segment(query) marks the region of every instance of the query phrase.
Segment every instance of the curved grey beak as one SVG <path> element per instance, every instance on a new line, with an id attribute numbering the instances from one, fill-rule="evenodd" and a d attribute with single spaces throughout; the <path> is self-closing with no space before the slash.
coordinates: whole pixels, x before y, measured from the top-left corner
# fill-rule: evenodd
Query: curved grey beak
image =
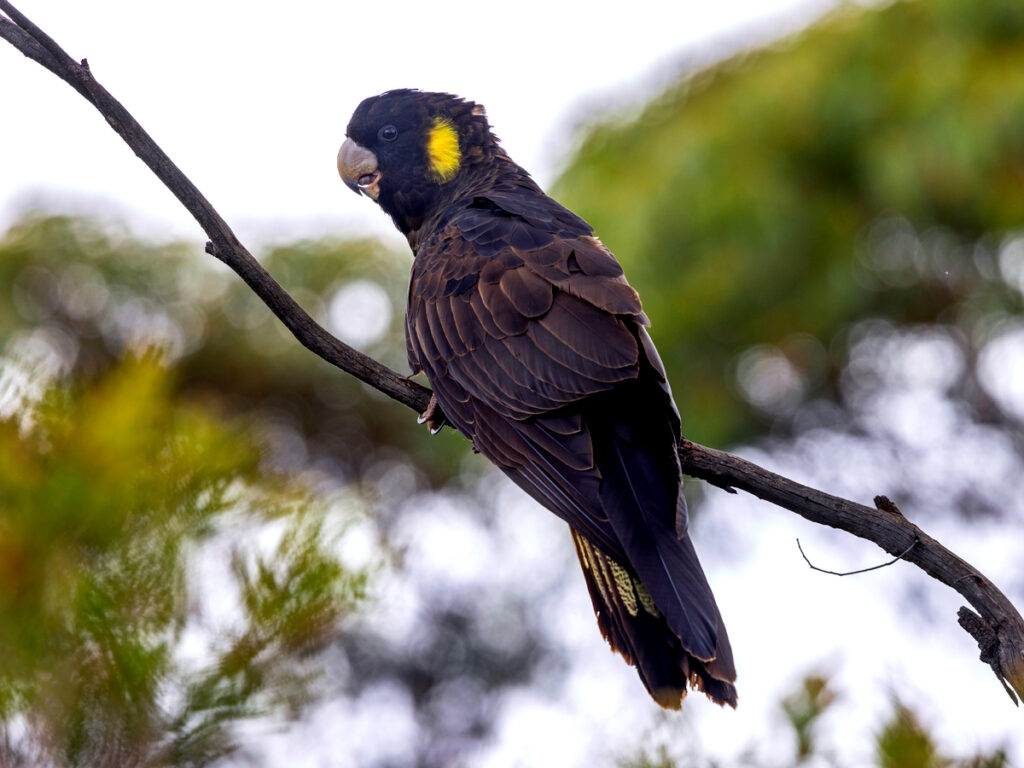
<path id="1" fill-rule="evenodd" d="M 339 173 L 344 183 L 351 189 L 358 194 L 364 193 L 376 201 L 379 195 L 379 185 L 380 175 L 376 154 L 350 139 L 346 139 L 339 150 L 337 161 Z"/>

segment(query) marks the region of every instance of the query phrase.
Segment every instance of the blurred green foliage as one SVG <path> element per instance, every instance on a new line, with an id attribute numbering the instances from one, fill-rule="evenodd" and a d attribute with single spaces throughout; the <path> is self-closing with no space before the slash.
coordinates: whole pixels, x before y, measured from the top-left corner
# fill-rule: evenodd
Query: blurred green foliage
<path id="1" fill-rule="evenodd" d="M 952 762 L 940 756 L 937 748 L 928 732 L 923 728 L 915 714 L 904 706 L 897 702 L 894 707 L 894 712 L 891 720 L 887 722 L 877 736 L 877 757 L 880 768 L 943 768 Z"/>
<path id="2" fill-rule="evenodd" d="M 583 142 L 554 189 L 560 199 L 587 219 L 624 264 L 654 323 L 652 333 L 666 361 L 689 438 L 717 445 L 748 438 L 763 430 L 774 415 L 772 397 L 744 397 L 743 380 L 750 365 L 766 358 L 743 354 L 764 344 L 781 351 L 799 375 L 802 398 L 833 397 L 850 326 L 866 317 L 887 317 L 898 323 L 960 323 L 968 337 L 977 330 L 972 323 L 997 311 L 1020 312 L 1020 295 L 992 280 L 998 237 L 1024 223 L 1024 5 L 1016 0 L 923 0 L 889 3 L 879 9 L 847 4 L 807 30 L 772 46 L 740 55 L 684 78 L 640 111 L 586 126 Z"/>
<path id="3" fill-rule="evenodd" d="M 362 594 L 364 574 L 344 570 L 330 554 L 331 539 L 322 535 L 318 495 L 339 490 L 377 504 L 373 521 L 384 540 L 407 498 L 431 484 L 458 481 L 466 443 L 450 429 L 432 438 L 413 416 L 303 349 L 241 281 L 193 245 L 141 241 L 114 222 L 43 215 L 27 215 L 0 238 L 0 397 L 0 417 L 8 440 L 0 446 L 0 578 L 8 567 L 11 583 L 0 582 L 0 673 L 0 745 L 6 735 L 14 746 L 0 761 L 22 759 L 61 764 L 201 764 L 215 761 L 233 748 L 236 720 L 263 713 L 297 713 L 311 691 L 316 650 L 335 637 L 336 620 Z M 312 314 L 327 325 L 365 309 L 337 302 L 349 285 L 369 285 L 383 301 L 384 326 L 362 348 L 399 370 L 407 367 L 400 322 L 409 262 L 374 242 L 325 240 L 268 247 L 262 261 Z M 425 696 L 448 681 L 421 651 L 388 655 L 378 639 L 353 631 L 336 648 L 359 662 L 350 686 L 374 685 L 378 677 L 414 674 Z M 213 647 L 201 669 L 181 667 L 177 656 L 193 644 L 198 590 L 222 591 L 232 583 L 246 621 L 227 635 L 208 638 Z M 239 523 L 247 543 L 279 515 L 292 521 L 279 549 L 259 558 L 224 553 L 225 572 L 202 586 L 191 557 Z M 520 659 L 496 664 L 484 653 L 475 667 L 483 691 L 526 677 L 541 658 L 532 632 Z M 50 593 L 73 594 L 92 595 L 95 613 L 89 625 L 66 609 L 47 614 Z M 422 616 L 423 642 L 446 649 L 451 639 L 450 614 Z M 117 641 L 112 669 L 99 676 L 89 650 L 101 628 Z M 285 476 L 317 491 L 282 498 Z M 24 578 L 19 563 L 31 564 L 31 593 L 15 601 Z M 82 592 L 81 580 L 98 580 L 103 573 L 102 593 Z M 161 350 L 151 359 L 128 363 L 145 347 Z M 460 639 L 475 648 L 483 642 L 466 629 Z M 62 637 L 49 631 L 63 620 Z"/>
<path id="4" fill-rule="evenodd" d="M 620 768 L 676 768 L 704 766 L 750 768 L 767 764 L 772 766 L 829 765 L 837 767 L 852 764 L 850 760 L 838 757 L 819 747 L 818 740 L 813 734 L 825 719 L 839 716 L 830 710 L 840 697 L 831 687 L 827 678 L 817 675 L 808 675 L 779 705 L 792 732 L 795 748 L 791 755 L 773 753 L 769 763 L 763 762 L 763 757 L 753 745 L 744 755 L 729 763 L 709 763 L 699 756 L 701 745 L 692 743 L 687 746 L 687 757 L 677 759 L 669 745 L 663 744 L 643 750 L 640 755 L 619 761 Z M 892 699 L 889 717 L 872 739 L 875 750 L 873 764 L 878 768 L 1008 768 L 1009 764 L 1006 754 L 1001 749 L 967 758 L 954 758 L 943 755 L 936 744 L 934 736 L 922 725 L 914 712 L 897 699 Z"/>
<path id="5" fill-rule="evenodd" d="M 797 763 L 805 762 L 816 753 L 816 726 L 822 714 L 834 703 L 836 695 L 829 686 L 826 678 L 819 675 L 810 675 L 803 680 L 800 688 L 781 702 L 781 707 L 796 736 L 797 745 L 795 758 Z"/>
<path id="6" fill-rule="evenodd" d="M 358 479 L 381 459 L 400 459 L 415 450 L 415 466 L 427 480 L 438 482 L 450 476 L 464 452 L 463 440 L 450 431 L 432 440 L 407 409 L 380 406 L 389 400 L 306 351 L 237 276 L 189 243 L 145 243 L 115 224 L 59 216 L 30 215 L 13 226 L 0 241 L 0 284 L 12 289 L 0 294 L 0 348 L 28 330 L 43 329 L 65 363 L 79 375 L 93 375 L 106 369 L 128 349 L 153 342 L 166 350 L 177 371 L 178 392 L 187 396 L 213 399 L 219 407 L 258 418 L 288 445 L 274 456 L 293 470 L 313 459 L 337 479 Z M 401 327 L 409 262 L 406 254 L 395 254 L 374 241 L 324 239 L 268 247 L 261 262 L 322 325 L 361 311 L 358 306 L 332 305 L 341 289 L 356 282 L 376 287 L 384 300 L 384 331 L 362 350 L 398 370 L 408 370 Z"/>
<path id="7" fill-rule="evenodd" d="M 289 704 L 294 709 L 308 694 L 303 658 L 333 636 L 339 616 L 351 610 L 363 594 L 365 574 L 344 569 L 332 553 L 314 499 L 267 476 L 260 466 L 261 453 L 248 431 L 173 399 L 173 379 L 154 355 L 128 358 L 84 387 L 51 383 L 38 401 L 7 402 L 7 415 L 0 419 L 0 763 L 98 766 L 206 764 L 232 750 L 231 721 Z M 195 631 L 192 604 L 200 596 L 189 563 L 202 553 L 202 546 L 240 523 L 276 520 L 285 528 L 277 548 L 263 553 L 249 545 L 233 549 L 237 621 L 208 634 L 202 661 L 186 663 L 177 651 L 183 631 Z"/>

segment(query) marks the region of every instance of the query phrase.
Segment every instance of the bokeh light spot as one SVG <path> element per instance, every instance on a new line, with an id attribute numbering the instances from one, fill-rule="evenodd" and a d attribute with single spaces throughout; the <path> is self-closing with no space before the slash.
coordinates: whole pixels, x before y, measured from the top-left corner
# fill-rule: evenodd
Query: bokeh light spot
<path id="1" fill-rule="evenodd" d="M 388 330 L 392 314 L 391 304 L 385 291 L 378 283 L 368 280 L 356 280 L 345 285 L 339 289 L 331 301 L 328 313 L 331 330 L 347 343 L 357 347 L 369 346 L 381 340 Z"/>

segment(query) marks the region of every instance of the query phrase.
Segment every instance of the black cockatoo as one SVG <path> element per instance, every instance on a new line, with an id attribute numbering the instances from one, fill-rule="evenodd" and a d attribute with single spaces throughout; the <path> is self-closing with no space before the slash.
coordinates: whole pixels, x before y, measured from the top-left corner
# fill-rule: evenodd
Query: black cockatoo
<path id="1" fill-rule="evenodd" d="M 736 705 L 735 669 L 726 628 L 689 536 L 679 460 L 680 420 L 663 366 L 646 328 L 648 321 L 618 262 L 585 221 L 551 198 L 502 149 L 481 106 L 449 94 L 400 89 L 366 99 L 355 109 L 338 156 L 338 170 L 348 187 L 375 200 L 406 237 L 414 254 L 405 325 L 410 366 L 428 378 L 435 397 L 424 417 L 433 422 L 442 416 L 522 489 L 569 524 L 601 631 L 614 650 L 635 666 L 650 695 L 663 707 L 677 709 L 691 686 L 720 704 Z"/>

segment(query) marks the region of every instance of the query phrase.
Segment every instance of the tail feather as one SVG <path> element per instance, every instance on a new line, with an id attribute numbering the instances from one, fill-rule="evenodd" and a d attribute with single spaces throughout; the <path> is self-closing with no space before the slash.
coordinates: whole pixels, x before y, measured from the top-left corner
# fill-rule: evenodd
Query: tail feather
<path id="1" fill-rule="evenodd" d="M 671 438 L 645 431 L 622 436 L 614 427 L 594 440 L 599 447 L 597 464 L 602 474 L 599 496 L 602 506 L 630 564 L 650 593 L 668 625 L 692 656 L 708 663 L 719 656 L 719 634 L 724 632 L 713 595 L 688 536 L 679 534 L 676 528 L 680 505 L 686 505 L 681 493 L 681 475 L 674 452 L 658 451 L 658 438 Z"/>
<path id="2" fill-rule="evenodd" d="M 633 381 L 606 397 L 592 399 L 581 415 L 581 432 L 589 435 L 591 467 L 577 470 L 543 448 L 536 432 L 550 433 L 547 417 L 515 422 L 480 418 L 476 444 L 487 456 L 503 458 L 498 462 L 514 482 L 569 523 L 602 634 L 613 648 L 635 667 L 651 696 L 663 707 L 678 709 L 689 688 L 701 690 L 717 703 L 736 706 L 735 671 L 729 640 L 719 610 L 690 540 L 686 533 L 686 509 L 677 454 L 678 424 L 664 414 L 671 397 L 654 382 Z"/>
<path id="3" fill-rule="evenodd" d="M 689 687 L 701 691 L 718 704 L 736 706 L 735 672 L 725 630 L 719 617 L 720 636 L 723 652 L 711 661 L 703 661 L 684 649 L 677 635 L 669 626 L 641 581 L 632 570 L 605 554 L 574 529 L 570 529 L 587 583 L 601 632 L 612 648 L 635 666 L 646 689 L 660 706 L 671 709 L 679 709 Z"/>

